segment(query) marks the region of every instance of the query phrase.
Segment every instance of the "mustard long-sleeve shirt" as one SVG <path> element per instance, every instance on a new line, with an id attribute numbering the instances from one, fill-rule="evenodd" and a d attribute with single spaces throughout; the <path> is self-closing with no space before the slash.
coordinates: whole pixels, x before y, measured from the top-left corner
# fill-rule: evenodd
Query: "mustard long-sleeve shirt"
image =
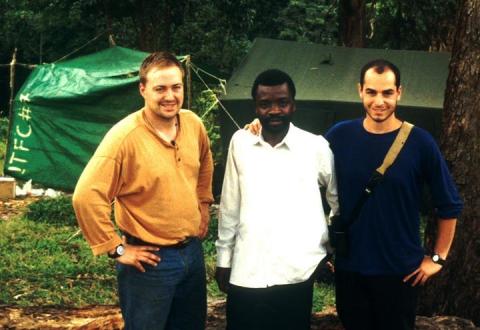
<path id="1" fill-rule="evenodd" d="M 110 219 L 112 202 L 114 202 L 115 220 L 120 229 L 147 242 L 162 245 L 173 244 L 189 236 L 198 236 L 201 219 L 200 204 L 213 202 L 211 187 L 212 183 L 213 163 L 207 133 L 200 119 L 191 111 L 181 110 L 179 114 L 179 128 L 175 144 L 166 141 L 159 137 L 145 119 L 144 110 L 139 110 L 120 121 L 108 132 L 85 168 L 77 184 L 73 197 L 73 204 L 80 227 L 95 255 L 106 253 L 122 242 L 117 234 L 114 225 Z"/>

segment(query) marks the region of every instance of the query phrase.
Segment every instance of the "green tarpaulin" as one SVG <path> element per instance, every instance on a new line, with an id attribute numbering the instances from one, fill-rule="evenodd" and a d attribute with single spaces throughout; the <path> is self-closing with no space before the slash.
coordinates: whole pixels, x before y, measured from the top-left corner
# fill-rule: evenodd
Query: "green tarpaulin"
<path id="1" fill-rule="evenodd" d="M 29 180 L 49 187 L 72 191 L 84 167 L 108 129 L 126 115 L 137 110 L 144 104 L 138 90 L 138 70 L 141 63 L 148 54 L 120 47 L 113 47 L 97 53 L 58 63 L 40 65 L 35 68 L 17 94 L 14 100 L 4 171 L 7 174 L 20 179 Z"/>

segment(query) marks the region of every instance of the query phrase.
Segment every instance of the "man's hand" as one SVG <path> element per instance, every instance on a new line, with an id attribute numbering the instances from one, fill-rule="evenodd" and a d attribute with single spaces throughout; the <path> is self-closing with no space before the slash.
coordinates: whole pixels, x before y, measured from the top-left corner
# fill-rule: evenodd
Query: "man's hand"
<path id="1" fill-rule="evenodd" d="M 199 230 L 199 239 L 203 239 L 207 236 L 208 232 L 208 227 L 210 219 L 209 204 L 207 203 L 200 203 L 200 207 L 201 219 Z"/>
<path id="2" fill-rule="evenodd" d="M 227 293 L 229 288 L 229 282 L 231 270 L 231 268 L 216 267 L 215 275 L 215 279 L 219 288 L 222 292 Z"/>
<path id="3" fill-rule="evenodd" d="M 131 245 L 127 244 L 125 236 L 122 236 L 123 245 L 125 248 L 125 253 L 117 258 L 116 259 L 118 262 L 123 264 L 133 266 L 142 272 L 145 272 L 145 268 L 143 267 L 142 263 L 146 263 L 156 267 L 160 261 L 160 257 L 153 253 L 148 251 L 159 251 L 159 247 L 147 246 L 141 246 Z"/>
<path id="4" fill-rule="evenodd" d="M 405 277 L 403 280 L 405 282 L 409 281 L 412 277 L 414 280 L 412 286 L 420 285 L 424 285 L 429 278 L 437 273 L 441 270 L 442 266 L 433 262 L 430 256 L 424 256 L 423 260 L 419 267 L 413 272 Z"/>
<path id="5" fill-rule="evenodd" d="M 333 283 L 334 281 L 334 271 L 333 258 L 333 254 L 327 254 L 324 259 L 322 259 L 317 267 L 314 272 L 313 277 L 314 275 L 314 280 L 319 283 Z"/>
<path id="6" fill-rule="evenodd" d="M 245 125 L 244 129 L 248 130 L 249 131 L 253 134 L 255 135 L 259 135 L 262 127 L 260 122 L 258 118 L 256 118 L 250 123 Z"/>

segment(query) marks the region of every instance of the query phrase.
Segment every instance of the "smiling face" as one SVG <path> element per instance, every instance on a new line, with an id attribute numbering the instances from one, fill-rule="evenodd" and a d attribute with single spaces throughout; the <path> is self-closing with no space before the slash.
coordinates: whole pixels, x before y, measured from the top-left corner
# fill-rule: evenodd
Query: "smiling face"
<path id="1" fill-rule="evenodd" d="M 151 116 L 162 121 L 173 121 L 180 110 L 182 106 L 184 97 L 183 77 L 181 70 L 176 66 L 170 65 L 172 66 L 154 66 L 147 72 L 145 83 L 140 83 L 139 88 L 141 94 L 145 101 L 145 111 Z"/>
<path id="2" fill-rule="evenodd" d="M 386 70 L 381 73 L 377 73 L 373 67 L 365 72 L 364 81 L 363 86 L 359 84 L 358 89 L 360 97 L 362 100 L 366 113 L 366 120 L 378 124 L 383 124 L 387 125 L 391 122 L 396 120 L 395 113 L 396 108 L 401 96 L 401 88 L 396 86 L 395 74 L 390 70 Z"/>
<path id="3" fill-rule="evenodd" d="M 258 85 L 255 101 L 256 105 L 256 113 L 262 125 L 262 129 L 272 133 L 278 133 L 287 131 L 293 115 L 295 111 L 295 105 L 289 91 L 287 83 L 282 83 L 284 84 L 274 86 Z"/>

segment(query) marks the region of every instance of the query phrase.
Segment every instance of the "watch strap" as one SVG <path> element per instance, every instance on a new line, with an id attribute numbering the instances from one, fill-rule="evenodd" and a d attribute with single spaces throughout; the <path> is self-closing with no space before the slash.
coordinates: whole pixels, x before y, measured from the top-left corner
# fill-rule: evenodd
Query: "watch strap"
<path id="1" fill-rule="evenodd" d="M 436 254 L 436 253 L 432 255 L 431 258 L 433 262 L 442 266 L 444 266 L 446 261 L 446 260 L 440 257 L 440 255 Z"/>

